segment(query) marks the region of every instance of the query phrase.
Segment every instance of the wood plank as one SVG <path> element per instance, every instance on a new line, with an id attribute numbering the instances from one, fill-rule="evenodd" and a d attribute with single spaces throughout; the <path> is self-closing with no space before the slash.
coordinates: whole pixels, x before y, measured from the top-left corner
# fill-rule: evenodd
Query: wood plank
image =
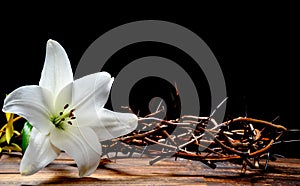
<path id="1" fill-rule="evenodd" d="M 300 159 L 291 159 L 281 158 L 274 162 L 270 162 L 268 172 L 262 172 L 258 170 L 247 170 L 246 175 L 240 176 L 240 170 L 241 166 L 229 163 L 218 163 L 217 169 L 212 169 L 199 162 L 181 159 L 176 161 L 172 158 L 165 159 L 151 166 L 149 163 L 150 158 L 131 158 L 117 159 L 116 161 L 103 159 L 99 167 L 93 175 L 82 178 L 78 178 L 78 170 L 74 161 L 63 152 L 56 160 L 37 173 L 31 176 L 21 176 L 18 172 L 21 155 L 16 154 L 8 155 L 3 155 L 0 160 L 0 185 L 45 185 L 49 184 L 78 185 L 164 185 L 208 185 L 221 183 L 225 185 L 240 184 L 250 185 L 254 183 L 263 184 L 279 185 L 284 183 L 284 185 L 300 185 Z"/>

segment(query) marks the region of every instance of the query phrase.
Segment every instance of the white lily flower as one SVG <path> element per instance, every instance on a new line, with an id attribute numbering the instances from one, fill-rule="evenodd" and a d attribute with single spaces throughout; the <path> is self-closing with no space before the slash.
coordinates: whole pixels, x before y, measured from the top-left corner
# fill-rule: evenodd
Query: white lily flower
<path id="1" fill-rule="evenodd" d="M 114 79 L 107 72 L 100 72 L 88 75 L 74 81 L 71 66 L 66 53 L 62 46 L 57 42 L 53 40 L 48 40 L 46 50 L 46 54 L 44 66 L 41 75 L 39 86 L 35 85 L 24 86 L 17 89 L 8 95 L 4 101 L 3 111 L 16 114 L 23 117 L 33 126 L 28 147 L 24 154 L 20 164 L 20 171 L 22 175 L 30 175 L 35 173 L 46 166 L 51 162 L 63 151 L 70 155 L 75 161 L 79 169 L 79 176 L 81 177 L 90 175 L 95 171 L 99 163 L 102 151 L 100 142 L 127 134 L 136 128 L 138 119 L 136 115 L 129 113 L 118 113 L 105 109 L 104 106 L 107 101 L 112 84 Z"/>

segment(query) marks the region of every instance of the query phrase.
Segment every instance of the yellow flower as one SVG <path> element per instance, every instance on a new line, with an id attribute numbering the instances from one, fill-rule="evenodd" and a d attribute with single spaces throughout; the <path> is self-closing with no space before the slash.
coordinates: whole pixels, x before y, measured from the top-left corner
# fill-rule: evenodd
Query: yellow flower
<path id="1" fill-rule="evenodd" d="M 7 145 L 2 146 L 2 144 L 0 148 L 0 153 L 4 150 L 8 151 L 9 153 L 12 151 L 22 151 L 22 150 L 17 144 L 13 143 L 11 143 L 11 140 L 14 134 L 17 136 L 21 135 L 18 131 L 14 130 L 14 128 L 13 123 L 22 118 L 19 116 L 14 118 L 14 114 L 10 113 L 5 113 L 7 121 L 7 122 L 0 130 L 0 144 L 6 142 Z"/>

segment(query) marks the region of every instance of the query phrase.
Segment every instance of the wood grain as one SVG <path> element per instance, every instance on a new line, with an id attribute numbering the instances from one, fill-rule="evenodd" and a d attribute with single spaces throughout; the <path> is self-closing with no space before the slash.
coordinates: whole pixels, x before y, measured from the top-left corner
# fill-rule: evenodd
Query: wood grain
<path id="1" fill-rule="evenodd" d="M 46 167 L 37 173 L 31 176 L 21 176 L 18 171 L 21 158 L 20 154 L 1 155 L 0 164 L 0 185 L 65 185 L 216 185 L 220 184 L 225 185 L 290 185 L 300 185 L 300 159 L 290 159 L 282 158 L 278 159 L 274 162 L 270 162 L 268 172 L 264 172 L 257 170 L 247 170 L 246 175 L 242 176 L 240 174 L 241 166 L 229 163 L 218 163 L 217 169 L 212 169 L 199 162 L 189 160 L 181 159 L 174 160 L 174 158 L 165 159 L 153 165 L 149 165 L 150 158 L 127 158 L 114 160 L 102 159 L 98 169 L 90 176 L 82 178 L 78 178 L 78 170 L 74 161 L 67 155 L 62 153 L 58 158 Z"/>

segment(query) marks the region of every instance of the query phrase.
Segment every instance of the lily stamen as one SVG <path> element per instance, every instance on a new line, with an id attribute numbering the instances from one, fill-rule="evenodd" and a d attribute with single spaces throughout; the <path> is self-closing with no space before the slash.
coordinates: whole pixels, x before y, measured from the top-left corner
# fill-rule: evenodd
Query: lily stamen
<path id="1" fill-rule="evenodd" d="M 64 106 L 64 110 L 68 108 L 69 106 L 69 104 L 67 104 Z"/>
<path id="2" fill-rule="evenodd" d="M 73 120 L 77 118 L 75 116 L 74 113 L 75 109 L 71 109 L 70 111 L 66 111 L 66 110 L 69 106 L 69 104 L 66 104 L 63 111 L 59 112 L 59 116 L 55 117 L 54 116 L 52 122 L 57 128 L 64 129 L 62 125 L 63 125 L 64 121 L 68 121 L 66 123 L 70 124 L 71 126 L 72 124 L 73 123 L 69 120 Z"/>

